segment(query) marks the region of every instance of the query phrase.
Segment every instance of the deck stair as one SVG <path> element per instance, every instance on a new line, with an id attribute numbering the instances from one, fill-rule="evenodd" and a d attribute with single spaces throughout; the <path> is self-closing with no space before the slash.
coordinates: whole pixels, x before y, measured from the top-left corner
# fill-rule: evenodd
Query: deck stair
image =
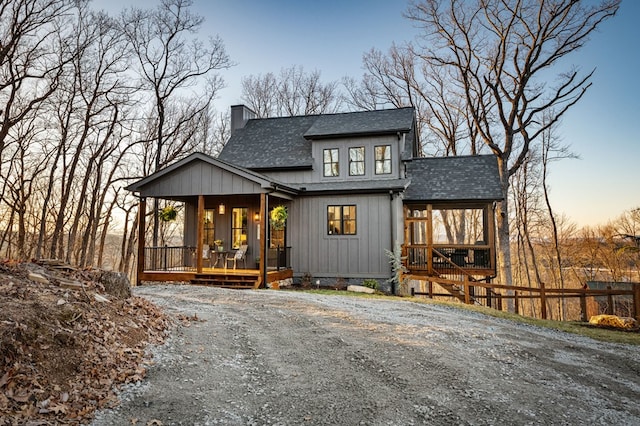
<path id="1" fill-rule="evenodd" d="M 254 274 L 244 274 L 235 272 L 233 273 L 204 273 L 198 274 L 191 281 L 192 284 L 218 287 L 222 288 L 245 289 L 257 289 L 260 285 L 260 277 Z"/>
<path id="2" fill-rule="evenodd" d="M 464 289 L 460 285 L 444 282 L 437 280 L 433 280 L 436 282 L 444 289 L 450 293 L 453 296 L 465 304 L 465 298 Z M 470 299 L 473 304 L 480 304 L 473 296 L 470 296 Z"/>

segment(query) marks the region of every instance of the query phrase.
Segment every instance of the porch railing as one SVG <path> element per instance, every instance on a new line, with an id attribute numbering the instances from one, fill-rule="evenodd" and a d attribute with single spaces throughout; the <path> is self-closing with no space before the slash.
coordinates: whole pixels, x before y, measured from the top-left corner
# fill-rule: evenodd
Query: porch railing
<path id="1" fill-rule="evenodd" d="M 408 270 L 417 272 L 424 271 L 429 271 L 429 257 L 431 257 L 431 264 L 433 269 L 442 274 L 454 274 L 458 272 L 462 269 L 469 271 L 478 270 L 485 270 L 493 268 L 490 256 L 490 247 L 487 245 L 435 245 L 430 248 L 426 245 L 421 245 L 413 244 L 406 247 L 407 251 L 406 266 Z"/>
<path id="2" fill-rule="evenodd" d="M 186 271 L 191 272 L 196 270 L 197 266 L 196 251 L 196 247 L 188 246 L 160 246 L 156 247 L 144 247 L 144 271 L 172 271 L 177 272 Z M 267 254 L 267 267 L 278 270 L 291 268 L 291 247 L 276 247 L 274 248 L 269 248 Z M 254 264 L 247 261 L 247 266 Z M 221 266 L 225 262 L 220 262 Z"/>
<path id="3" fill-rule="evenodd" d="M 291 247 L 282 247 L 278 246 L 278 247 L 268 249 L 267 258 L 267 267 L 274 268 L 278 270 L 283 269 L 291 269 Z"/>
<path id="4" fill-rule="evenodd" d="M 156 247 L 144 247 L 144 271 L 192 271 L 196 269 L 196 247 L 186 246 L 160 246 Z"/>

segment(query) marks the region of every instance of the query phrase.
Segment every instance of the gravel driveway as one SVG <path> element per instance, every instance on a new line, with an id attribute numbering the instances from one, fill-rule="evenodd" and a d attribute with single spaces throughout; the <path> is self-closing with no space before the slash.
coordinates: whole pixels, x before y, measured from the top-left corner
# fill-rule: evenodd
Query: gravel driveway
<path id="1" fill-rule="evenodd" d="M 154 361 L 144 382 L 126 388 L 121 397 L 123 402 L 117 409 L 98 413 L 94 425 L 168 424 L 199 425 L 419 425 L 490 425 L 503 424 L 526 425 L 640 425 L 640 351 L 638 347 L 597 342 L 587 338 L 519 324 L 448 307 L 417 303 L 270 290 L 244 291 L 187 286 L 149 286 L 136 288 L 133 293 L 150 299 L 171 314 L 196 315 L 199 320 L 175 330 L 165 345 L 153 349 Z"/>

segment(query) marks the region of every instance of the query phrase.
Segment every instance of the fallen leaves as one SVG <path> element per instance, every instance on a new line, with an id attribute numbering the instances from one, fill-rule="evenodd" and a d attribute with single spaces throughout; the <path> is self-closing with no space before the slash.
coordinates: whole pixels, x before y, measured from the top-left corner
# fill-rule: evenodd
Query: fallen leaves
<path id="1" fill-rule="evenodd" d="M 147 372 L 142 364 L 149 363 L 145 356 L 146 343 L 157 344 L 163 342 L 169 321 L 159 308 L 144 299 L 133 297 L 124 300 L 103 296 L 101 285 L 86 278 L 91 275 L 81 271 L 68 271 L 69 278 L 81 282 L 81 290 L 64 288 L 54 284 L 57 280 L 31 280 L 35 276 L 50 276 L 45 271 L 32 272 L 24 264 L 0 264 L 0 402 L 0 425 L 29 423 L 38 424 L 64 423 L 69 424 L 88 423 L 96 409 L 116 405 L 117 401 L 113 392 L 117 385 L 142 380 Z"/>

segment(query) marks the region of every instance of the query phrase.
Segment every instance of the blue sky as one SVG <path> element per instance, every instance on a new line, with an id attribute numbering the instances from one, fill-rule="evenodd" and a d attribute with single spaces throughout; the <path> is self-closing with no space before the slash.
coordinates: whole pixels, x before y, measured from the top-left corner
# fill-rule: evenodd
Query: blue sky
<path id="1" fill-rule="evenodd" d="M 581 159 L 561 160 L 553 164 L 550 179 L 552 203 L 557 213 L 564 213 L 579 226 L 603 224 L 630 209 L 640 207 L 640 137 L 634 126 L 640 121 L 640 92 L 638 81 L 640 62 L 640 1 L 624 0 L 616 17 L 604 23 L 582 50 L 573 53 L 564 63 L 581 67 L 586 72 L 594 68 L 593 85 L 582 100 L 568 112 L 558 130 L 559 135 Z M 204 32 L 221 37 L 231 58 L 238 65 L 222 73 L 227 85 L 215 103 L 219 112 L 240 101 L 242 76 L 271 72 L 301 64 L 307 71 L 320 70 L 324 81 L 338 80 L 345 76 L 359 78 L 363 73 L 361 56 L 373 47 L 385 51 L 393 44 L 412 40 L 418 32 L 402 15 L 409 2 L 405 0 L 269 0 L 194 0 L 194 10 L 205 17 Z M 130 5 L 128 0 L 95 0 L 93 6 L 114 12 Z M 137 0 L 136 6 L 145 7 L 158 3 L 153 0 Z"/>

